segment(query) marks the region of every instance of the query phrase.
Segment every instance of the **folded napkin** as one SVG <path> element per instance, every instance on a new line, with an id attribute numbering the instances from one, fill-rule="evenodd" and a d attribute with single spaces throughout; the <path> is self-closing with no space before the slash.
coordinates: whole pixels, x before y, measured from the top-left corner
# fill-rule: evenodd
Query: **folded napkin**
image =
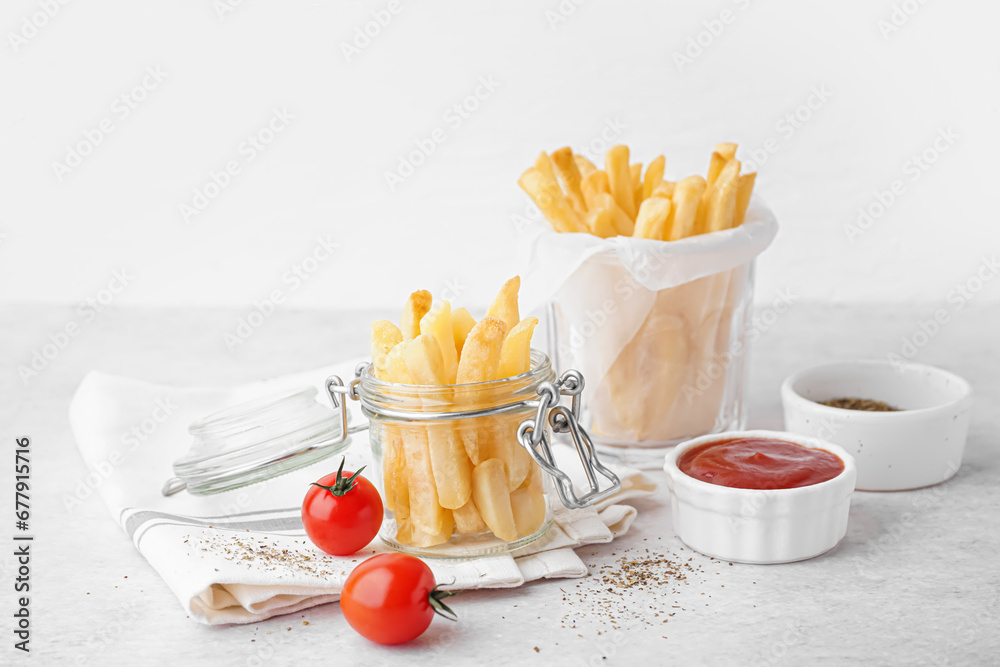
<path id="1" fill-rule="evenodd" d="M 97 490 L 136 547 L 170 587 L 190 617 L 206 624 L 249 623 L 337 600 L 344 581 L 357 562 L 388 549 L 377 539 L 369 547 L 349 557 L 332 557 L 315 548 L 304 534 L 299 507 L 310 482 L 336 469 L 340 455 L 265 482 L 214 495 L 197 497 L 184 491 L 168 498 L 161 495 L 162 484 L 173 475 L 172 462 L 186 453 L 192 443 L 186 426 L 203 416 L 247 400 L 306 385 L 323 387 L 325 378 L 334 373 L 349 381 L 356 361 L 318 370 L 240 386 L 223 388 L 176 388 L 93 372 L 83 380 L 70 405 L 70 423 L 85 464 L 103 479 Z M 636 470 L 616 468 L 624 487 L 617 495 L 591 508 L 569 511 L 557 503 L 552 529 L 541 539 L 514 554 L 463 560 L 427 560 L 437 580 L 454 589 L 514 587 L 535 579 L 585 576 L 588 569 L 572 549 L 585 544 L 605 543 L 628 531 L 637 511 L 620 500 L 653 494 L 656 482 Z M 366 431 L 354 435 L 346 453 L 348 470 L 372 464 Z M 352 421 L 362 419 L 356 402 L 350 401 Z M 562 460 L 571 449 L 562 446 L 556 456 Z"/>

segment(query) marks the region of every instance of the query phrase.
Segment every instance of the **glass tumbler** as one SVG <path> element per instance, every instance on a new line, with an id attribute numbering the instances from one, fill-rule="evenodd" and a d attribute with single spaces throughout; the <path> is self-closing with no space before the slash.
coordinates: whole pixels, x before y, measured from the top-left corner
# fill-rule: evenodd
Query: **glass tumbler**
<path id="1" fill-rule="evenodd" d="M 754 260 L 744 264 L 659 291 L 651 291 L 638 284 L 624 284 L 616 300 L 595 298 L 593 302 L 567 307 L 555 298 L 548 307 L 549 350 L 557 365 L 601 367 L 602 375 L 590 378 L 585 398 L 588 406 L 582 421 L 603 454 L 640 468 L 660 468 L 667 449 L 692 437 L 743 428 L 746 418 L 743 395 L 746 378 L 747 331 L 752 309 Z M 649 303 L 645 316 L 616 339 L 617 347 L 610 347 L 602 328 L 615 326 L 615 311 L 631 298 Z M 612 267 L 619 259 L 612 253 L 606 253 L 597 260 Z"/>

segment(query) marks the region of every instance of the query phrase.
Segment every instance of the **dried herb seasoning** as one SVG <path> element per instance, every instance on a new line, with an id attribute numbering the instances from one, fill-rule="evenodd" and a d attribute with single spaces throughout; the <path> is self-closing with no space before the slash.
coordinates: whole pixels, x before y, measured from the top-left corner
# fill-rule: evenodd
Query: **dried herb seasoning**
<path id="1" fill-rule="evenodd" d="M 819 402 L 821 404 L 831 407 L 849 410 L 877 412 L 888 412 L 899 411 L 901 410 L 882 401 L 864 398 L 844 397 Z"/>

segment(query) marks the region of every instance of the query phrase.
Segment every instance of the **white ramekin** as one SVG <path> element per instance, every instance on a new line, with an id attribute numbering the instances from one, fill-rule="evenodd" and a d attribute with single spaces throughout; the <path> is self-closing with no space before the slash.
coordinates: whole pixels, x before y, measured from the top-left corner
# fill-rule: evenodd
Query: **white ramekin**
<path id="1" fill-rule="evenodd" d="M 894 491 L 920 488 L 940 483 L 952 477 L 961 466 L 971 415 L 972 391 L 968 382 L 953 373 L 924 364 L 875 360 L 824 363 L 793 374 L 784 381 L 781 390 L 786 430 L 821 438 L 838 444 L 855 457 L 858 470 L 857 489 L 867 491 Z M 902 410 L 895 412 L 868 412 L 829 407 L 816 402 L 842 397 L 849 397 L 881 400 Z"/>
<path id="2" fill-rule="evenodd" d="M 675 533 L 688 546 L 704 554 L 723 560 L 757 564 L 792 562 L 815 557 L 833 548 L 846 534 L 850 502 L 855 483 L 856 471 L 853 458 L 840 447 L 818 439 L 784 432 L 753 430 L 712 434 L 684 442 L 667 455 L 664 468 L 671 496 L 672 516 Z M 704 444 L 742 437 L 771 438 L 833 453 L 844 462 L 844 470 L 834 478 L 814 485 L 787 489 L 762 490 L 734 488 L 711 484 L 691 477 L 678 469 L 677 462 L 688 450 Z"/>

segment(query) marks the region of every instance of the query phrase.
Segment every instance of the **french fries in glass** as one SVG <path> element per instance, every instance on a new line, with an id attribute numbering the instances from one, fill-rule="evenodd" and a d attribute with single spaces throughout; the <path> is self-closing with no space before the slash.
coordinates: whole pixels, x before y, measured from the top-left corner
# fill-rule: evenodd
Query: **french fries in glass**
<path id="1" fill-rule="evenodd" d="M 381 456 L 381 474 L 386 510 L 392 513 L 395 541 L 407 547 L 428 548 L 456 539 L 486 536 L 510 543 L 534 536 L 545 525 L 547 506 L 542 473 L 527 451 L 516 441 L 519 423 L 534 414 L 531 410 L 451 420 L 380 419 L 372 423 L 373 450 Z M 428 291 L 413 292 L 404 306 L 400 328 L 383 319 L 372 324 L 372 374 L 388 383 L 386 391 L 396 407 L 441 413 L 483 409 L 512 402 L 510 388 L 494 381 L 510 378 L 524 378 L 531 367 L 531 341 L 538 319 L 520 319 L 518 304 L 519 277 L 506 281 L 483 318 L 477 321 L 464 307 L 452 310 L 449 301 L 433 301 Z M 575 212 L 584 206 L 579 163 L 570 152 L 554 156 L 540 155 L 535 168 L 545 178 L 575 185 L 578 197 L 566 210 Z"/>
<path id="2" fill-rule="evenodd" d="M 714 431 L 723 423 L 737 380 L 705 381 L 718 373 L 719 359 L 726 359 L 745 313 L 752 279 L 751 266 L 744 265 L 651 294 L 649 312 L 634 330 L 620 332 L 624 347 L 619 351 L 597 350 L 593 358 L 613 357 L 601 365 L 603 377 L 589 377 L 590 433 L 606 444 L 663 444 Z M 600 166 L 566 148 L 540 154 L 519 182 L 557 232 L 585 232 L 603 238 L 622 236 L 670 243 L 736 228 L 744 223 L 757 173 L 742 173 L 735 142 L 715 145 L 705 174 L 668 179 L 666 157 L 655 156 L 644 170 L 626 145 L 613 146 Z M 562 313 L 567 329 L 593 326 L 573 313 Z M 525 177 L 532 171 L 551 164 L 557 178 Z M 518 500 L 511 504 L 516 518 L 530 512 L 530 505 Z M 587 340 L 577 354 L 591 354 L 586 345 L 598 345 Z M 584 230 L 575 225 L 576 218 L 583 219 Z M 594 311 L 605 307 L 594 301 Z"/>

